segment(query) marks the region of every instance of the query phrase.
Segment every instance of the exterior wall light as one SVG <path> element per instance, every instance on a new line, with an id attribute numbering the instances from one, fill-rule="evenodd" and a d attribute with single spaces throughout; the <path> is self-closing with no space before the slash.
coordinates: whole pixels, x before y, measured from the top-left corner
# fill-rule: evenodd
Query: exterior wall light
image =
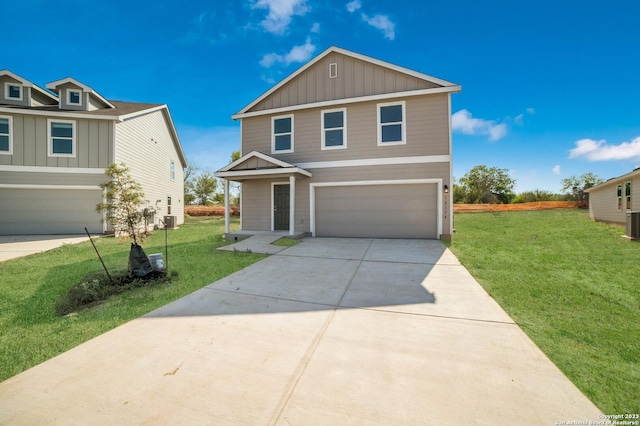
<path id="1" fill-rule="evenodd" d="M 448 185 L 445 184 L 443 190 L 444 188 L 444 193 L 448 193 L 449 192 L 449 188 Z"/>

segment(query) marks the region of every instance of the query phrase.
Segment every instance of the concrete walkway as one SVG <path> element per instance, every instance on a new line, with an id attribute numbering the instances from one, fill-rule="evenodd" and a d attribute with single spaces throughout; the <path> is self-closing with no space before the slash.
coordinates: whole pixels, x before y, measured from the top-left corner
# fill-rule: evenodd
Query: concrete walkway
<path id="1" fill-rule="evenodd" d="M 33 235 L 3 236 L 0 235 L 0 262 L 33 254 L 39 253 L 59 247 L 65 244 L 74 244 L 90 239 L 85 235 Z"/>
<path id="2" fill-rule="evenodd" d="M 316 238 L 305 240 L 145 316 L 128 323 L 0 384 L 0 424 L 22 425 L 45 424 L 139 425 L 208 424 L 293 425 L 320 424 L 420 424 L 464 425 L 527 424 L 551 425 L 568 420 L 596 420 L 600 412 L 540 351 L 487 294 L 439 241 L 389 240 Z"/>

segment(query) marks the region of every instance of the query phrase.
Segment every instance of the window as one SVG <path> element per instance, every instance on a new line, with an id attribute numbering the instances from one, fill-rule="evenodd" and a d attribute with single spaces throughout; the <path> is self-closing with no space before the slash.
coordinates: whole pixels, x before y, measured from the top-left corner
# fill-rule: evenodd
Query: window
<path id="1" fill-rule="evenodd" d="M 626 206 L 626 210 L 631 210 L 631 182 L 626 182 L 625 185 L 625 190 Z"/>
<path id="2" fill-rule="evenodd" d="M 57 120 L 48 120 L 48 126 L 49 156 L 58 156 L 75 157 L 75 121 Z"/>
<path id="3" fill-rule="evenodd" d="M 83 93 L 79 90 L 71 89 L 67 89 L 67 104 L 72 105 L 81 105 L 81 93 Z"/>
<path id="4" fill-rule="evenodd" d="M 342 109 L 326 110 L 321 112 L 322 126 L 322 144 L 321 149 L 341 149 L 346 148 L 346 108 L 340 108 Z"/>
<path id="5" fill-rule="evenodd" d="M 171 211 L 172 201 L 170 196 L 168 197 L 167 198 L 167 215 L 171 215 Z"/>
<path id="6" fill-rule="evenodd" d="M 293 132 L 294 128 L 293 115 L 288 116 L 273 117 L 272 121 L 272 153 L 282 153 L 293 152 L 294 141 Z"/>
<path id="7" fill-rule="evenodd" d="M 12 117 L 8 116 L 0 116 L 0 154 L 12 154 Z"/>
<path id="8" fill-rule="evenodd" d="M 8 99 L 15 100 L 19 100 L 19 101 L 23 100 L 22 89 L 22 85 L 6 82 L 5 85 L 5 98 Z"/>
<path id="9" fill-rule="evenodd" d="M 171 181 L 175 181 L 175 162 L 172 160 L 170 163 L 170 179 Z"/>
<path id="10" fill-rule="evenodd" d="M 330 63 L 329 68 L 329 77 L 330 79 L 337 78 L 337 63 Z"/>
<path id="11" fill-rule="evenodd" d="M 618 210 L 622 210 L 623 206 L 622 197 L 622 185 L 618 185 L 617 188 L 617 208 Z"/>
<path id="12" fill-rule="evenodd" d="M 405 108 L 405 102 L 394 103 L 378 104 L 378 145 L 391 145 L 404 144 L 406 143 Z"/>

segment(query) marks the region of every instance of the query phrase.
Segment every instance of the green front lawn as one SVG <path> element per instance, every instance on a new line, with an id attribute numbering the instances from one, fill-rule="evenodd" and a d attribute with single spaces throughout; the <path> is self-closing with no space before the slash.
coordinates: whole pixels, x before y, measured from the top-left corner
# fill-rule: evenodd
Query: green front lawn
<path id="1" fill-rule="evenodd" d="M 86 276 L 103 270 L 90 242 L 66 246 L 43 253 L 0 263 L 0 382 L 128 321 L 149 312 L 264 258 L 264 255 L 222 251 L 215 249 L 228 243 L 223 240 L 224 219 L 219 217 L 186 218 L 187 223 L 176 230 L 168 231 L 168 268 L 178 273 L 171 283 L 137 289 L 117 295 L 96 306 L 61 317 L 55 314 L 56 305 L 69 289 L 83 280 Z M 129 241 L 121 242 L 111 236 L 94 240 L 110 271 L 126 270 L 130 245 Z M 155 231 L 152 237 L 142 244 L 146 254 L 164 253 L 165 231 Z M 238 218 L 232 219 L 232 226 L 238 227 Z"/>
<path id="2" fill-rule="evenodd" d="M 606 414 L 640 413 L 640 242 L 623 240 L 624 228 L 590 221 L 585 210 L 552 210 L 547 211 L 490 213 L 455 214 L 455 234 L 450 248 L 486 290 L 565 374 Z"/>

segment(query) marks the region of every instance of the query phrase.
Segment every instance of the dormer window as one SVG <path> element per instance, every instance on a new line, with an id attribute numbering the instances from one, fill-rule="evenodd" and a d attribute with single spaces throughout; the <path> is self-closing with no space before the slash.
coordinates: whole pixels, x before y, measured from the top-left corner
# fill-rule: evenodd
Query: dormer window
<path id="1" fill-rule="evenodd" d="M 22 86 L 18 84 L 12 83 L 7 83 L 9 82 L 5 83 L 5 98 L 7 99 L 21 101 L 23 100 L 23 95 Z"/>
<path id="2" fill-rule="evenodd" d="M 69 105 L 73 105 L 80 106 L 81 104 L 81 90 L 69 89 L 67 91 L 67 104 Z"/>

